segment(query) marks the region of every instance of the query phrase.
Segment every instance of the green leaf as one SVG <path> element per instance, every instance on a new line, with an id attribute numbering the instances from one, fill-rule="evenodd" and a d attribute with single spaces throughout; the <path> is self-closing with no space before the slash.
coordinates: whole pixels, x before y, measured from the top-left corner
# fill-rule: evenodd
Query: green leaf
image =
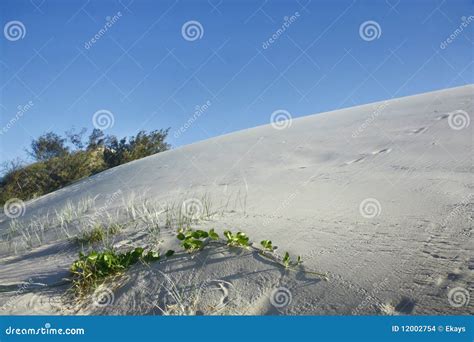
<path id="1" fill-rule="evenodd" d="M 228 231 L 224 231 L 224 236 L 229 240 L 233 239 L 232 238 L 232 234 L 231 232 L 227 230 Z"/>
<path id="2" fill-rule="evenodd" d="M 288 252 L 286 252 L 283 258 L 283 263 L 285 267 L 289 267 L 290 261 L 290 257 Z"/>
<path id="3" fill-rule="evenodd" d="M 168 250 L 165 254 L 166 257 L 172 257 L 170 256 L 174 255 L 175 251 L 173 250 Z"/>
<path id="4" fill-rule="evenodd" d="M 203 246 L 203 242 L 199 240 L 195 239 L 196 240 L 192 240 L 192 244 L 196 246 L 197 248 L 201 248 Z"/>
<path id="5" fill-rule="evenodd" d="M 208 236 L 208 233 L 202 230 L 197 230 L 192 233 L 192 237 L 196 239 L 205 238 L 209 237 Z"/>
<path id="6" fill-rule="evenodd" d="M 98 257 L 98 253 L 94 251 L 92 251 L 87 257 L 87 259 L 93 261 L 91 260 L 96 260 Z"/>
<path id="7" fill-rule="evenodd" d="M 177 236 L 178 239 L 182 241 L 183 240 L 185 239 L 185 235 L 183 233 L 179 233 Z"/>
<path id="8" fill-rule="evenodd" d="M 209 238 L 213 240 L 217 240 L 219 239 L 219 235 L 216 233 L 215 233 L 214 229 L 211 229 L 209 232 Z"/>
<path id="9" fill-rule="evenodd" d="M 148 252 L 144 257 L 143 259 L 148 262 L 155 261 L 159 260 L 160 258 L 160 253 L 157 251 L 148 251 Z"/>

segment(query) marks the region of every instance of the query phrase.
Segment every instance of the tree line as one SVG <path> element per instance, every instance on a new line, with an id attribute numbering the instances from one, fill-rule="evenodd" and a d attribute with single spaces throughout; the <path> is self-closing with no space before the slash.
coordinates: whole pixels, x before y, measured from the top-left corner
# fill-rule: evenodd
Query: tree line
<path id="1" fill-rule="evenodd" d="M 48 132 L 31 141 L 30 148 L 26 150 L 27 154 L 34 161 L 29 163 L 20 159 L 16 159 L 3 164 L 2 176 L 0 180 L 0 204 L 2 205 L 11 198 L 17 198 L 25 201 L 54 191 L 82 178 L 87 177 L 110 168 L 138 159 L 167 150 L 171 147 L 166 141 L 169 129 L 162 129 L 149 132 L 139 131 L 136 135 L 119 139 L 113 135 L 105 135 L 103 131 L 96 128 L 86 137 L 87 130 L 84 128 L 78 131 L 72 129 L 61 135 L 52 132 Z"/>

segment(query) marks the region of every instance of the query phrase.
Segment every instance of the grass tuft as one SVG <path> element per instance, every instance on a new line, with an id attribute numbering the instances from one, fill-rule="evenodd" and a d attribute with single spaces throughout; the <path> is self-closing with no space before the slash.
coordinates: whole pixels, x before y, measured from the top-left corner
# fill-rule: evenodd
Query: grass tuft
<path id="1" fill-rule="evenodd" d="M 91 244 L 99 242 L 103 242 L 109 236 L 118 234 L 122 228 L 122 225 L 115 223 L 106 228 L 101 224 L 95 224 L 93 228 L 87 231 L 85 231 L 80 235 L 76 237 L 76 241 L 81 244 Z"/>

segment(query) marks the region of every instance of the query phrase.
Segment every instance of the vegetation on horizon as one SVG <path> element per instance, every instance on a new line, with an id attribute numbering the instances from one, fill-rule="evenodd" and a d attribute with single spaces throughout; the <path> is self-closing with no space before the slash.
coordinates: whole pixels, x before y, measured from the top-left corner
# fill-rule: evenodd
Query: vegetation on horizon
<path id="1" fill-rule="evenodd" d="M 113 167 L 154 154 L 168 150 L 171 146 L 165 142 L 169 129 L 162 129 L 149 132 L 143 131 L 138 132 L 135 136 L 119 139 L 113 135 L 106 135 L 99 129 L 94 129 L 85 143 L 84 136 L 86 132 L 85 128 L 77 132 L 73 129 L 66 132 L 64 137 L 52 132 L 48 132 L 31 141 L 31 146 L 27 153 L 34 161 L 30 165 L 19 159 L 3 164 L 2 176 L 0 180 L 0 206 L 12 198 L 17 198 L 25 201 L 54 191 L 82 178 L 87 177 Z"/>

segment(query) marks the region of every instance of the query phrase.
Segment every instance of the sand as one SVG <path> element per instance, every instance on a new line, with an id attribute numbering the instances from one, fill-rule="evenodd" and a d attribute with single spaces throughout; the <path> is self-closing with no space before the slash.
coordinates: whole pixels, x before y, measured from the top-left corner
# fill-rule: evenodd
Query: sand
<path id="1" fill-rule="evenodd" d="M 280 129 L 267 125 L 209 139 L 119 166 L 27 203 L 22 215 L 15 220 L 3 215 L 0 219 L 0 314 L 183 314 L 322 315 L 473 314 L 474 260 L 472 237 L 474 204 L 473 163 L 473 141 L 474 85 L 433 92 L 303 117 L 281 125 Z M 121 276 L 108 281 L 90 296 L 79 301 L 71 296 L 68 269 L 82 248 L 72 239 L 87 221 L 99 220 L 129 222 L 121 233 L 110 238 L 109 243 L 122 251 L 135 246 L 155 246 L 164 251 L 171 247 L 177 251 L 175 256 L 164 262 L 134 265 Z M 253 250 L 211 245 L 192 255 L 181 251 L 176 238 L 176 224 L 165 228 L 165 210 L 172 202 L 178 209 L 184 201 L 210 207 L 208 216 L 203 209 L 193 228 L 238 231 L 246 232 L 257 248 L 261 239 L 271 239 L 279 256 L 288 251 L 292 257 L 302 255 L 303 265 L 289 271 Z M 7 237 L 12 221 L 27 225 L 37 221 L 46 222 L 38 239 L 21 237 L 21 228 Z M 73 217 L 65 229 L 58 228 L 55 212 L 66 212 L 69 205 Z M 130 224 L 130 204 L 153 209 L 154 214 L 139 212 Z M 151 234 L 148 229 L 152 215 L 160 222 L 160 233 Z M 327 281 L 308 271 L 327 273 Z"/>

